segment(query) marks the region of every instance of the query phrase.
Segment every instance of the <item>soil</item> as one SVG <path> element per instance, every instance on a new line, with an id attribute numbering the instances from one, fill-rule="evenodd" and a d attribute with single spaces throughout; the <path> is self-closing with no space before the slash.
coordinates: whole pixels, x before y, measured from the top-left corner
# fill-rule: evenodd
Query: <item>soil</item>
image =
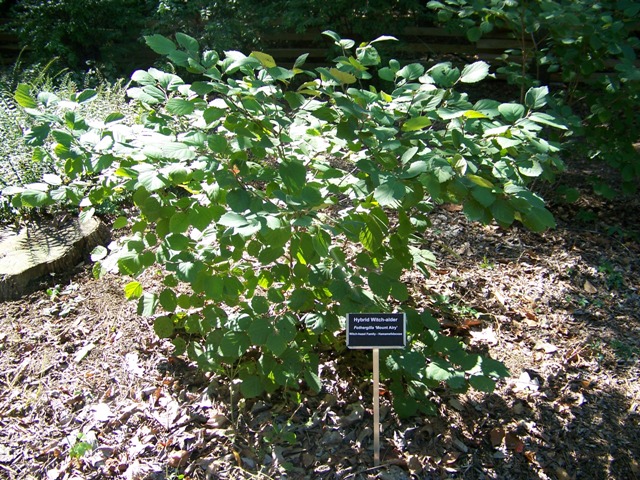
<path id="1" fill-rule="evenodd" d="M 373 466 L 371 387 L 368 378 L 348 376 L 343 361 L 328 361 L 323 367 L 324 388 L 319 395 L 304 391 L 300 400 L 284 394 L 252 400 L 238 399 L 234 381 L 199 372 L 187 359 L 173 357 L 171 344 L 155 336 L 150 320 L 137 316 L 134 304 L 123 300 L 124 277 L 92 278 L 89 265 L 80 266 L 66 276 L 48 279 L 39 291 L 19 300 L 0 303 L 0 479 L 266 479 L 270 478 L 313 479 L 634 479 L 640 477 L 640 291 L 640 198 L 606 201 L 583 191 L 577 203 L 551 205 L 559 226 L 541 235 L 516 227 L 506 229 L 469 223 L 456 206 L 440 206 L 432 213 L 433 226 L 424 237 L 438 257 L 438 267 L 426 282 L 407 279 L 426 306 L 435 309 L 442 327 L 461 337 L 470 346 L 504 362 L 512 374 L 490 394 L 475 391 L 455 396 L 444 387 L 432 393 L 440 415 L 399 420 L 393 412 L 388 391 L 381 390 L 381 466 Z M 143 280 L 153 282 L 153 272 Z"/>

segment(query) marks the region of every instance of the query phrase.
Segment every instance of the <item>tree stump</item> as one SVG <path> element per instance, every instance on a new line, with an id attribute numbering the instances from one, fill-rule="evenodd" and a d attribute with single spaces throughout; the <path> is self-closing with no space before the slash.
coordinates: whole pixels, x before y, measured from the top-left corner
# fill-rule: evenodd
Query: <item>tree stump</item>
<path id="1" fill-rule="evenodd" d="M 75 218 L 62 221 L 58 220 L 38 220 L 20 228 L 10 226 L 0 231 L 0 301 L 19 298 L 30 291 L 35 281 L 49 274 L 58 274 L 71 271 L 75 266 L 88 256 L 95 246 L 107 243 L 110 237 L 108 228 L 96 217 L 85 221 Z"/>

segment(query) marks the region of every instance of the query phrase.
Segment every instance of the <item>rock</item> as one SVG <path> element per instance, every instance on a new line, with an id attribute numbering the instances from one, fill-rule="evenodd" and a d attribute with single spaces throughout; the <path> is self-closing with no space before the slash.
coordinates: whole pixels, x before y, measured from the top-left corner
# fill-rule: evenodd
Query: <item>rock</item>
<path id="1" fill-rule="evenodd" d="M 10 226 L 0 232 L 0 301 L 19 298 L 30 291 L 35 281 L 48 274 L 69 272 L 92 251 L 95 246 L 108 243 L 109 230 L 98 218 L 82 221 L 76 218 L 62 222 L 44 220 L 24 226 L 20 229 Z"/>

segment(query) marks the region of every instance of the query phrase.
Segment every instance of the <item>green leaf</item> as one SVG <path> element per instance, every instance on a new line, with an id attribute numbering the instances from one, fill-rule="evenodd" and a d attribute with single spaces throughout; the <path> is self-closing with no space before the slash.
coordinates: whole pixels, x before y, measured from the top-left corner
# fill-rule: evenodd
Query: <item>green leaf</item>
<path id="1" fill-rule="evenodd" d="M 251 198 L 248 192 L 244 189 L 238 188 L 228 192 L 226 197 L 227 203 L 232 210 L 237 213 L 242 213 L 249 209 L 251 201 Z"/>
<path id="2" fill-rule="evenodd" d="M 552 214 L 545 208 L 533 208 L 522 215 L 522 223 L 528 228 L 533 231 L 540 232 L 550 228 L 555 228 L 556 224 Z"/>
<path id="3" fill-rule="evenodd" d="M 421 64 L 415 63 L 407 65 L 396 72 L 396 76 L 403 78 L 408 81 L 414 80 L 420 78 L 424 73 L 424 68 Z"/>
<path id="4" fill-rule="evenodd" d="M 468 31 L 467 29 L 466 35 L 469 41 L 474 43 L 478 41 L 482 36 L 482 30 L 478 27 L 471 27 Z"/>
<path id="5" fill-rule="evenodd" d="M 266 345 L 267 340 L 269 336 L 273 330 L 273 326 L 267 319 L 260 317 L 254 319 L 248 330 L 248 334 L 250 339 L 253 344 L 257 346 L 261 346 Z"/>
<path id="6" fill-rule="evenodd" d="M 545 125 L 564 130 L 568 129 L 567 125 L 552 115 L 540 112 L 533 112 L 529 117 L 530 120 L 536 123 Z"/>
<path id="7" fill-rule="evenodd" d="M 163 102 L 165 99 L 165 95 L 161 90 L 154 86 L 149 85 L 141 88 L 137 87 L 129 88 L 127 91 L 127 95 L 131 98 L 150 105 L 154 105 Z"/>
<path id="8" fill-rule="evenodd" d="M 431 125 L 431 121 L 428 117 L 424 116 L 416 117 L 407 120 L 402 126 L 402 130 L 410 132 L 411 131 L 415 131 L 423 129 Z"/>
<path id="9" fill-rule="evenodd" d="M 250 55 L 258 60 L 264 68 L 272 68 L 277 66 L 276 62 L 272 56 L 263 52 L 253 51 Z"/>
<path id="10" fill-rule="evenodd" d="M 24 108 L 29 108 L 34 109 L 38 106 L 37 102 L 31 95 L 31 87 L 26 84 L 19 84 L 14 94 L 14 98 L 19 105 Z"/>
<path id="11" fill-rule="evenodd" d="M 155 52 L 161 55 L 166 55 L 171 53 L 177 49 L 177 48 L 173 41 L 159 34 L 156 34 L 148 36 L 144 36 L 145 41 L 148 46 Z"/>
<path id="12" fill-rule="evenodd" d="M 293 68 L 296 69 L 302 67 L 302 66 L 306 61 L 309 55 L 310 54 L 307 53 L 300 55 L 296 60 Z"/>
<path id="13" fill-rule="evenodd" d="M 383 207 L 395 207 L 399 206 L 406 193 L 406 188 L 404 184 L 395 178 L 391 178 L 383 183 L 374 190 L 374 199 Z"/>
<path id="14" fill-rule="evenodd" d="M 307 170 L 303 163 L 297 160 L 290 160 L 292 161 L 283 162 L 278 169 L 283 182 L 288 188 L 294 192 L 301 190 L 305 186 Z"/>
<path id="15" fill-rule="evenodd" d="M 305 370 L 304 374 L 304 378 L 308 386 L 312 390 L 316 393 L 320 392 L 322 388 L 322 383 L 317 373 L 307 370 Z"/>
<path id="16" fill-rule="evenodd" d="M 154 330 L 157 335 L 161 338 L 169 338 L 173 335 L 174 331 L 174 323 L 171 317 L 167 316 L 160 316 L 154 320 Z"/>
<path id="17" fill-rule="evenodd" d="M 241 372 L 239 376 L 242 383 L 240 385 L 240 390 L 243 396 L 247 398 L 253 398 L 258 396 L 262 394 L 264 390 L 261 379 L 257 375 Z"/>
<path id="18" fill-rule="evenodd" d="M 394 393 L 393 400 L 393 404 L 394 410 L 400 418 L 408 418 L 413 416 L 418 413 L 419 407 L 417 400 L 411 396 L 399 394 Z"/>
<path id="19" fill-rule="evenodd" d="M 120 229 L 126 227 L 128 224 L 128 218 L 123 216 L 119 216 L 121 217 L 116 218 L 112 226 L 113 229 Z"/>
<path id="20" fill-rule="evenodd" d="M 494 391 L 496 385 L 495 381 L 488 377 L 483 375 L 474 375 L 469 378 L 469 382 L 472 387 L 480 391 L 490 393 Z"/>
<path id="21" fill-rule="evenodd" d="M 528 90 L 525 95 L 525 104 L 528 108 L 533 109 L 539 109 L 547 104 L 547 97 L 549 92 L 548 87 L 544 86 L 540 87 L 533 87 Z"/>
<path id="22" fill-rule="evenodd" d="M 330 76 L 341 84 L 351 84 L 356 83 L 357 79 L 353 74 L 339 70 L 336 68 L 331 68 L 329 71 Z"/>
<path id="23" fill-rule="evenodd" d="M 249 348 L 251 344 L 251 342 L 247 334 L 243 332 L 233 331 L 227 331 L 223 336 L 220 346 L 220 351 L 223 356 L 233 360 L 240 358 Z"/>
<path id="24" fill-rule="evenodd" d="M 142 70 L 137 70 L 132 74 L 131 79 L 139 84 L 144 86 L 147 85 L 156 85 L 156 80 L 149 72 Z"/>
<path id="25" fill-rule="evenodd" d="M 466 65 L 463 69 L 459 81 L 465 83 L 475 83 L 480 81 L 487 77 L 489 73 L 489 65 L 485 62 L 479 61 L 474 63 Z"/>
<path id="26" fill-rule="evenodd" d="M 142 297 L 143 290 L 142 285 L 136 281 L 132 281 L 127 284 L 124 288 L 125 296 L 128 299 L 133 299 Z"/>
<path id="27" fill-rule="evenodd" d="M 237 213 L 232 212 L 228 212 L 223 215 L 218 222 L 220 224 L 224 226 L 231 227 L 243 227 L 249 224 L 248 220 L 243 216 Z"/>
<path id="28" fill-rule="evenodd" d="M 192 54 L 197 54 L 200 48 L 197 40 L 190 36 L 180 32 L 175 34 L 176 41 L 179 45 Z"/>
<path id="29" fill-rule="evenodd" d="M 177 305 L 177 298 L 174 292 L 170 288 L 166 288 L 159 294 L 159 302 L 161 306 L 164 310 L 168 312 L 172 312 L 176 309 Z"/>
<path id="30" fill-rule="evenodd" d="M 451 365 L 444 360 L 435 357 L 427 367 L 425 373 L 428 378 L 437 381 L 447 381 L 452 375 L 451 370 Z"/>
<path id="31" fill-rule="evenodd" d="M 391 289 L 390 279 L 386 277 L 375 272 L 370 272 L 367 279 L 369 287 L 374 294 L 384 300 L 388 297 Z"/>
<path id="32" fill-rule="evenodd" d="M 96 98 L 98 94 L 96 90 L 90 89 L 86 89 L 76 96 L 75 101 L 80 104 L 86 103 Z"/>
<path id="33" fill-rule="evenodd" d="M 474 187 L 471 191 L 473 198 L 479 202 L 484 208 L 491 206 L 494 202 L 497 196 L 489 188 L 479 187 Z"/>
<path id="34" fill-rule="evenodd" d="M 191 102 L 187 100 L 179 98 L 172 98 L 167 101 L 166 106 L 167 112 L 180 116 L 192 114 L 195 109 L 195 105 Z"/>
<path id="35" fill-rule="evenodd" d="M 158 302 L 157 295 L 149 293 L 144 293 L 140 299 L 139 298 L 137 313 L 142 316 L 149 317 L 153 315 L 157 306 Z"/>
<path id="36" fill-rule="evenodd" d="M 48 193 L 44 191 L 29 189 L 25 189 L 20 195 L 20 199 L 23 207 L 38 207 L 43 206 L 51 202 Z"/>
<path id="37" fill-rule="evenodd" d="M 496 221 L 503 226 L 508 226 L 512 224 L 515 218 L 515 210 L 511 204 L 502 198 L 497 198 L 495 202 L 491 206 L 491 212 Z"/>
<path id="38" fill-rule="evenodd" d="M 498 106 L 498 110 L 505 120 L 512 123 L 520 119 L 524 116 L 525 112 L 525 108 L 523 105 L 515 103 L 506 103 Z"/>

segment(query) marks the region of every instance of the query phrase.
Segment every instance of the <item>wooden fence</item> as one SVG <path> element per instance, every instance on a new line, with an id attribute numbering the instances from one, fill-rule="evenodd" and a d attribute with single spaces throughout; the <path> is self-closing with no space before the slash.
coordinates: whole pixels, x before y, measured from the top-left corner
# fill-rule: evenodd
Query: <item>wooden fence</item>
<path id="1" fill-rule="evenodd" d="M 506 51 L 511 49 L 510 60 L 519 63 L 523 60 L 519 53 L 523 46 L 530 50 L 533 46 L 531 39 L 518 39 L 513 33 L 505 31 L 493 31 L 476 42 L 470 42 L 462 32 L 453 32 L 444 28 L 432 27 L 409 27 L 394 35 L 399 41 L 388 45 L 392 50 L 396 58 L 400 57 L 404 61 L 416 61 L 427 63 L 438 61 L 447 56 L 455 60 L 465 61 L 482 60 L 492 62 Z M 279 65 L 290 67 L 301 54 L 308 54 L 306 66 L 310 68 L 327 65 L 337 53 L 331 39 L 317 30 L 310 30 L 303 33 L 285 32 L 276 32 L 263 36 L 260 40 L 260 49 L 266 53 L 271 54 Z M 2 28 L 7 19 L 0 18 L 0 63 L 6 65 L 15 62 L 21 50 L 18 38 L 14 35 L 4 32 Z M 140 52 L 132 52 L 133 57 L 149 58 L 149 62 L 153 61 L 146 46 L 141 45 Z M 606 67 L 612 71 L 616 62 L 610 62 Z M 558 80 L 560 76 L 556 75 L 548 80 Z M 640 32 L 640 22 L 636 28 Z M 635 65 L 640 69 L 640 61 Z"/>

